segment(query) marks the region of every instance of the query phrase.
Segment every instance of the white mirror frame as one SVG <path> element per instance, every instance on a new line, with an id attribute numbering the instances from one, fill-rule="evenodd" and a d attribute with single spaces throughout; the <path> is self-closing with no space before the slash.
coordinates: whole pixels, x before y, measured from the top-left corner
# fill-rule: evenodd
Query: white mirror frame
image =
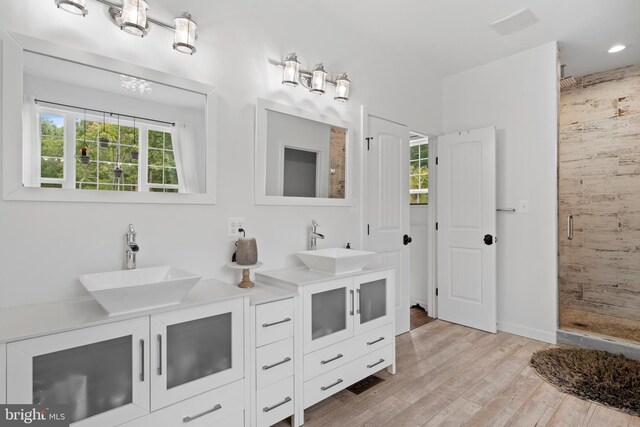
<path id="1" fill-rule="evenodd" d="M 21 34 L 2 31 L 0 35 L 2 58 L 1 63 L 2 77 L 1 81 L 2 107 L 1 123 L 2 131 L 2 200 L 77 202 L 129 203 L 181 204 L 215 204 L 217 184 L 217 98 L 213 93 L 214 87 L 210 85 L 92 53 L 78 50 Z M 188 194 L 181 193 L 124 192 L 51 188 L 25 187 L 22 182 L 22 144 L 23 70 L 23 56 L 25 51 L 42 54 L 114 72 L 143 78 L 147 80 L 206 95 L 206 103 L 205 192 Z"/>
<path id="2" fill-rule="evenodd" d="M 281 104 L 264 99 L 258 98 L 256 112 L 255 166 L 254 185 L 256 205 L 316 206 L 353 206 L 352 192 L 353 186 L 352 168 L 354 158 L 352 141 L 354 136 L 353 132 L 354 128 L 350 122 L 337 118 L 310 111 L 297 107 Z M 267 150 L 267 111 L 273 111 L 334 126 L 343 128 L 347 130 L 347 137 L 345 151 L 346 158 L 345 165 L 345 198 L 341 199 L 335 198 L 294 197 L 286 196 L 271 196 L 266 194 Z"/>

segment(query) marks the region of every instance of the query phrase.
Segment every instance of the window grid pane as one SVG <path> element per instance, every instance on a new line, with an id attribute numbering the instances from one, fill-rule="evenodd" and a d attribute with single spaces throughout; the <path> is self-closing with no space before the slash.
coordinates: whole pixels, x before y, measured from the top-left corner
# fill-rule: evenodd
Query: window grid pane
<path id="1" fill-rule="evenodd" d="M 428 143 L 423 143 L 410 147 L 410 177 L 410 197 L 409 199 L 411 204 L 428 204 Z"/>

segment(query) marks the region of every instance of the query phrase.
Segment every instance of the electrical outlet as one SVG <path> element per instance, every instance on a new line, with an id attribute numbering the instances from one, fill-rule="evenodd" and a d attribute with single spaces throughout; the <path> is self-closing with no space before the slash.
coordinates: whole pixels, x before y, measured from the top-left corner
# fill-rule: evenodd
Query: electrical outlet
<path id="1" fill-rule="evenodd" d="M 244 227 L 245 218 L 243 217 L 229 217 L 228 220 L 228 236 L 231 238 L 236 238 L 240 237 L 239 229 Z"/>

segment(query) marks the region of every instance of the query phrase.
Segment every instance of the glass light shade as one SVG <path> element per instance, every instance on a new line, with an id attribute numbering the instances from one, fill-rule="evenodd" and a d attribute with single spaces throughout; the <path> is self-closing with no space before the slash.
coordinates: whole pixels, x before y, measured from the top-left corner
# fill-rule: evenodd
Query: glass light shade
<path id="1" fill-rule="evenodd" d="M 196 52 L 195 44 L 197 24 L 191 19 L 191 14 L 185 13 L 174 19 L 175 30 L 174 31 L 174 39 L 173 48 L 181 53 L 192 54 Z"/>
<path id="2" fill-rule="evenodd" d="M 299 68 L 300 64 L 295 53 L 290 53 L 284 61 L 284 68 L 283 72 L 282 83 L 287 85 L 294 86 L 298 85 L 299 77 Z"/>
<path id="3" fill-rule="evenodd" d="M 86 0 L 54 0 L 57 7 L 63 10 L 73 14 L 85 16 L 89 12 L 86 8 Z"/>
<path id="4" fill-rule="evenodd" d="M 317 64 L 312 71 L 311 84 L 310 92 L 317 94 L 325 94 L 326 77 L 327 73 L 324 69 L 323 64 Z"/>
<path id="5" fill-rule="evenodd" d="M 339 74 L 336 80 L 336 84 L 335 95 L 334 100 L 344 102 L 349 99 L 350 85 L 350 81 L 348 78 L 346 73 L 341 73 L 343 74 Z"/>
<path id="6" fill-rule="evenodd" d="M 132 35 L 143 37 L 147 34 L 148 30 L 147 17 L 148 3 L 143 0 L 123 0 L 122 12 L 120 25 L 121 29 Z"/>

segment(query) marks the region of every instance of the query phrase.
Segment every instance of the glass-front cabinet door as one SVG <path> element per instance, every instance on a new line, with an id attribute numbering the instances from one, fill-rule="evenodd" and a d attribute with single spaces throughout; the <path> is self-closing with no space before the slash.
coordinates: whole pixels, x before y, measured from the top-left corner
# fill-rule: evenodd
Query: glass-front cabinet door
<path id="1" fill-rule="evenodd" d="M 149 319 L 143 318 L 92 327 L 10 343 L 7 347 L 7 403 L 47 405 L 67 405 L 65 417 L 76 427 L 117 425 L 149 413 L 149 370 L 148 363 Z"/>
<path id="2" fill-rule="evenodd" d="M 355 297 L 352 278 L 346 278 L 305 286 L 303 290 L 304 339 L 305 354 L 353 336 L 353 317 L 355 313 Z"/>
<path id="3" fill-rule="evenodd" d="M 151 316 L 151 340 L 152 344 L 151 373 L 151 409 L 154 410 L 188 398 L 241 378 L 243 374 L 243 300 L 236 300 Z"/>
<path id="4" fill-rule="evenodd" d="M 379 327 L 391 322 L 394 314 L 393 295 L 393 288 L 394 274 L 392 270 L 354 276 L 354 286 L 356 295 L 355 332 L 356 334 Z"/>

